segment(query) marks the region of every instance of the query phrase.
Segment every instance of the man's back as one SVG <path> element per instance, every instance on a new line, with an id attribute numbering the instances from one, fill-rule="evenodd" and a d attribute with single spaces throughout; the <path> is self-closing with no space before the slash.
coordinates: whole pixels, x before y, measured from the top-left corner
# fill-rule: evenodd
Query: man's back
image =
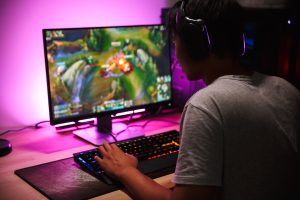
<path id="1" fill-rule="evenodd" d="M 297 135 L 299 132 L 300 97 L 294 93 L 293 89 L 283 81 L 281 79 L 266 77 L 257 74 L 252 83 L 243 87 L 251 87 L 249 88 L 244 88 L 240 91 L 238 90 L 241 86 L 232 86 L 232 92 L 227 95 L 236 95 L 236 101 L 225 109 L 232 109 L 233 113 L 228 110 L 223 112 L 228 114 L 224 117 L 225 121 L 224 144 L 224 191 L 226 191 L 228 199 L 234 199 L 243 195 L 245 199 L 287 199 L 285 194 L 291 194 L 289 190 L 296 182 L 292 181 L 295 176 L 296 165 L 295 160 L 297 148 Z M 244 94 L 241 92 L 248 89 L 249 94 Z"/>
<path id="2" fill-rule="evenodd" d="M 255 73 L 252 77 L 244 76 L 224 76 L 219 78 L 212 84 L 192 97 L 188 104 L 199 109 L 193 118 L 197 121 L 199 115 L 208 115 L 207 120 L 201 116 L 199 121 L 190 123 L 198 125 L 195 128 L 200 132 L 192 136 L 193 140 L 198 140 L 197 144 L 205 146 L 206 149 L 194 154 L 202 154 L 210 148 L 209 145 L 213 144 L 216 152 L 212 152 L 213 159 L 204 165 L 204 159 L 200 158 L 199 169 L 201 173 L 205 173 L 210 170 L 209 168 L 217 169 L 216 176 L 213 172 L 208 172 L 209 176 L 216 180 L 220 179 L 224 199 L 290 199 L 295 196 L 292 192 L 297 183 L 296 180 L 297 160 L 296 158 L 300 147 L 296 137 L 300 137 L 300 95 L 298 91 L 284 80 L 276 77 L 270 77 Z M 185 142 L 185 137 L 190 137 L 189 132 L 183 130 L 183 145 L 187 145 L 191 142 Z M 181 162 L 183 158 L 179 158 L 178 170 L 183 167 Z M 214 166 L 216 165 L 222 165 L 222 170 Z M 204 139 L 208 134 L 212 138 Z M 203 120 L 206 123 L 201 127 Z M 214 127 L 213 130 L 206 127 Z M 289 198 L 285 195 L 291 195 Z"/>

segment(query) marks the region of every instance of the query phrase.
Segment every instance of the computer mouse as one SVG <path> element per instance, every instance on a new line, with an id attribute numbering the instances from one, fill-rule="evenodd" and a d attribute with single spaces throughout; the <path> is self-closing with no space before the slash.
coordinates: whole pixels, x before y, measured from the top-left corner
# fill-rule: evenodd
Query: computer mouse
<path id="1" fill-rule="evenodd" d="M 8 154 L 12 151 L 12 146 L 10 142 L 8 140 L 4 139 L 0 139 L 0 156 L 4 156 Z"/>

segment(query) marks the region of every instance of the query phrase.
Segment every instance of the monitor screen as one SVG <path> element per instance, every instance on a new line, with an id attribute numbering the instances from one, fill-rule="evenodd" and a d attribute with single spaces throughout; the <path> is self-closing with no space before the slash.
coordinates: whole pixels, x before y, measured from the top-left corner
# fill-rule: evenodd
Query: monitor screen
<path id="1" fill-rule="evenodd" d="M 46 66 L 50 118 L 51 124 L 56 124 L 104 115 L 108 115 L 119 112 L 152 106 L 157 106 L 163 104 L 167 104 L 171 102 L 171 74 L 169 48 L 164 25 L 139 25 L 137 26 L 99 27 L 77 28 L 47 29 L 43 29 L 43 36 Z"/>

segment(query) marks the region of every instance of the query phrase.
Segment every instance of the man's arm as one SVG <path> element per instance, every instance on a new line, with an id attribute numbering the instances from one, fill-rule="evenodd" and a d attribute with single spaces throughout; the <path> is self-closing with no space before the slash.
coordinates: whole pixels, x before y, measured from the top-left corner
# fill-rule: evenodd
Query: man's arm
<path id="1" fill-rule="evenodd" d="M 158 200 L 208 200 L 217 199 L 217 193 L 218 189 L 217 187 L 209 186 L 184 185 L 175 185 L 173 190 L 166 188 L 162 186 L 143 174 L 135 168 L 132 168 L 132 172 L 130 169 L 127 174 L 121 180 L 122 184 L 123 183 L 134 199 L 153 200 L 153 199 Z"/>
<path id="2" fill-rule="evenodd" d="M 167 200 L 171 199 L 172 190 L 171 190 L 160 185 L 154 181 L 150 178 L 141 173 L 137 168 L 131 168 L 127 170 L 127 173 L 120 177 L 119 181 L 121 181 L 132 196 L 133 199 L 154 200 L 152 199 L 159 200 Z"/>
<path id="3" fill-rule="evenodd" d="M 114 144 L 110 145 L 104 142 L 104 145 L 98 148 L 103 157 L 102 159 L 98 157 L 95 158 L 104 171 L 114 178 L 122 182 L 134 199 L 154 200 L 167 200 L 171 199 L 178 200 L 185 199 L 194 200 L 192 199 L 210 200 L 215 199 L 218 187 L 208 186 L 182 185 L 175 185 L 174 189 L 171 190 L 162 186 L 143 174 L 136 168 L 137 164 L 136 158 L 125 153 Z"/>

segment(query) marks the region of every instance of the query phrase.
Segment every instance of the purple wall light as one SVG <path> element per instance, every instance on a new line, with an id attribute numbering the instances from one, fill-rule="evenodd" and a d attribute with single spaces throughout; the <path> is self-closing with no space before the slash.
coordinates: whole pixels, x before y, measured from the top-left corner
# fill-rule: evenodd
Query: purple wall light
<path id="1" fill-rule="evenodd" d="M 49 119 L 44 56 L 43 50 L 42 33 L 42 28 L 83 27 L 100 26 L 121 25 L 144 24 L 160 23 L 161 9 L 166 7 L 171 3 L 166 0 L 85 0 L 83 1 L 75 0 L 5 0 L 1 2 L 0 11 L 0 24 L 1 28 L 0 37 L 0 53 L 1 57 L 0 68 L 0 130 L 19 127 L 36 123 L 40 121 Z"/>

